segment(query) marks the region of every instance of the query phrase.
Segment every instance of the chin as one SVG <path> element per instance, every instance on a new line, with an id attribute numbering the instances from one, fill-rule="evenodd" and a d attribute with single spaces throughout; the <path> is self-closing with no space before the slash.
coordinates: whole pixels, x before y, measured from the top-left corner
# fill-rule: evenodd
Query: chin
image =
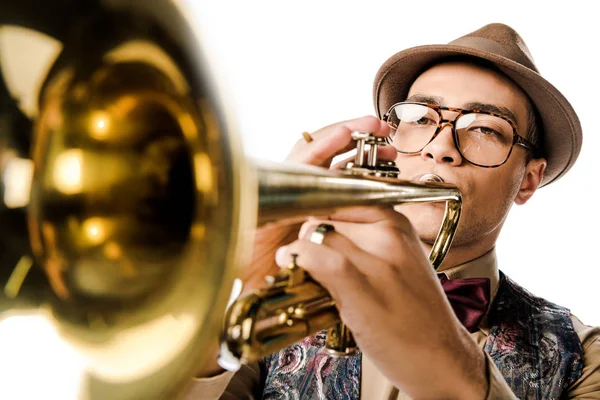
<path id="1" fill-rule="evenodd" d="M 395 207 L 395 210 L 405 215 L 409 220 L 417 232 L 423 243 L 431 245 L 435 241 L 442 223 L 445 210 L 445 203 L 425 203 L 419 204 L 404 205 Z"/>

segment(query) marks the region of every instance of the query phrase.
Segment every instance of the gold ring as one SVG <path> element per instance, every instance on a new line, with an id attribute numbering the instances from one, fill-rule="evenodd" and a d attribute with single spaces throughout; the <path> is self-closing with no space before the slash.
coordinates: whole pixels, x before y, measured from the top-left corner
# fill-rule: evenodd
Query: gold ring
<path id="1" fill-rule="evenodd" d="M 312 142 L 314 140 L 313 138 L 308 132 L 304 131 L 303 133 L 302 131 L 302 135 L 305 141 L 308 143 Z"/>
<path id="2" fill-rule="evenodd" d="M 321 223 L 323 224 L 319 224 L 315 231 L 313 231 L 309 239 L 312 242 L 316 244 L 322 244 L 325 238 L 325 234 L 329 232 L 335 231 L 335 229 L 333 225 L 329 224 Z"/>

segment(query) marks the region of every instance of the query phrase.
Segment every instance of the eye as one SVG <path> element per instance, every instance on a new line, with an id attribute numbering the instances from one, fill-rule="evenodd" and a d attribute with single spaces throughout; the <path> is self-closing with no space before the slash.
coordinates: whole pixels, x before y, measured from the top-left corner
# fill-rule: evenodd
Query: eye
<path id="1" fill-rule="evenodd" d="M 512 138 L 512 126 L 506 121 L 498 117 L 481 113 L 470 113 L 462 116 L 457 120 L 456 125 L 457 130 L 464 130 L 469 133 L 482 138 L 493 139 L 497 141 L 510 141 Z"/>
<path id="2" fill-rule="evenodd" d="M 501 128 L 503 127 L 493 127 L 482 125 L 477 126 L 470 126 L 467 131 L 471 135 L 479 139 L 504 145 L 505 144 L 509 144 L 512 138 L 511 134 L 508 133 Z"/>
<path id="3" fill-rule="evenodd" d="M 412 118 L 404 118 L 401 122 L 412 125 L 421 126 L 426 126 L 437 125 L 437 121 L 427 116 L 417 117 L 416 116 Z"/>
<path id="4" fill-rule="evenodd" d="M 469 130 L 472 131 L 477 132 L 483 135 L 493 135 L 502 136 L 502 133 L 499 132 L 489 127 L 482 126 L 480 127 L 470 127 Z"/>
<path id="5" fill-rule="evenodd" d="M 421 125 L 426 125 L 434 123 L 435 122 L 426 117 L 423 117 L 416 121 L 415 122 L 416 124 Z"/>

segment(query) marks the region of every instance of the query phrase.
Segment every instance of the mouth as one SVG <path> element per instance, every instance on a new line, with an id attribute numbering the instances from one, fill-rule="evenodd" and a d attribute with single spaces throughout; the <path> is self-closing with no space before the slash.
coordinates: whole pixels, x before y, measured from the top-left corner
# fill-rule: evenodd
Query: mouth
<path id="1" fill-rule="evenodd" d="M 414 178 L 418 181 L 421 182 L 434 182 L 443 183 L 444 179 L 440 177 L 441 176 L 434 174 L 428 173 Z"/>

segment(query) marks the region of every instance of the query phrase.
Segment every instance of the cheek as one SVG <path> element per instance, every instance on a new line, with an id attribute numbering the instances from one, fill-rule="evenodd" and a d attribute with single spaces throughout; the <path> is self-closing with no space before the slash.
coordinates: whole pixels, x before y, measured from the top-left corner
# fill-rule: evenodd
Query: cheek
<path id="1" fill-rule="evenodd" d="M 488 170 L 488 175 L 472 181 L 470 185 L 467 186 L 468 192 L 466 192 L 465 211 L 470 212 L 483 220 L 487 220 L 492 219 L 496 221 L 502 221 L 513 203 L 519 187 L 520 180 L 516 176 L 504 173 L 506 171 L 498 170 L 496 171 Z"/>

